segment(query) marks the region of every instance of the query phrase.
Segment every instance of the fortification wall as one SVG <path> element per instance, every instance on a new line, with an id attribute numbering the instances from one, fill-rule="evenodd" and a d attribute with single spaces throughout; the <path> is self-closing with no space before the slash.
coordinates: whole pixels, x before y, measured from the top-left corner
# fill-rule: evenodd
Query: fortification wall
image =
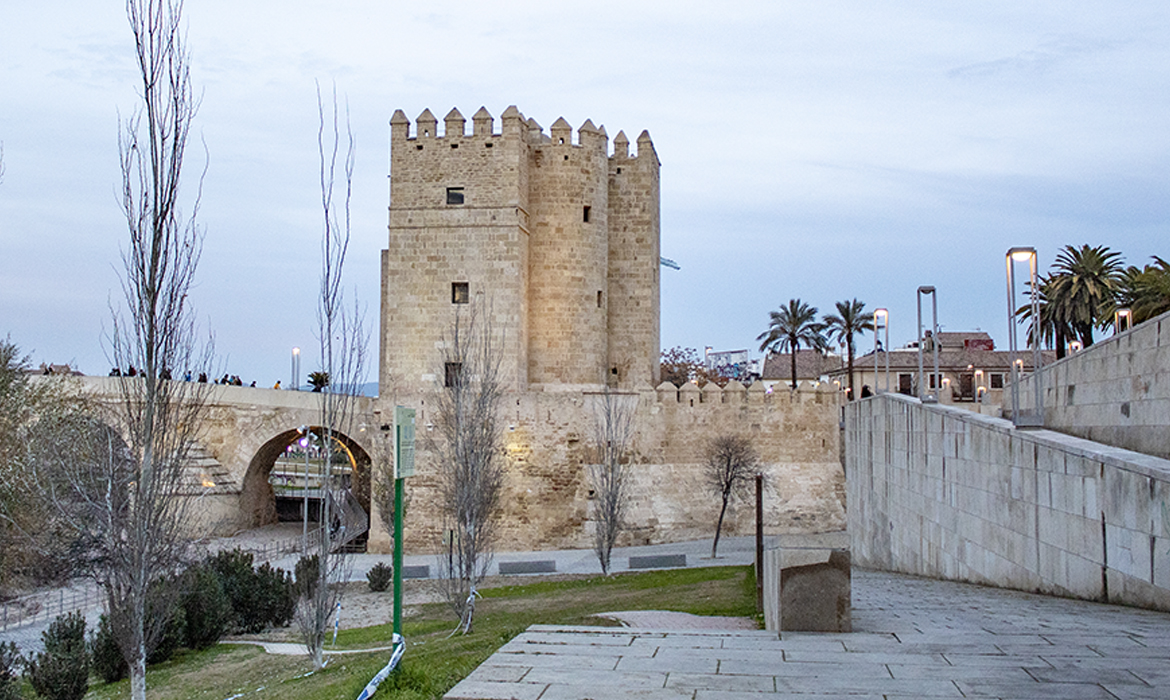
<path id="1" fill-rule="evenodd" d="M 732 386 L 730 391 L 687 389 L 681 392 L 664 388 L 618 393 L 618 400 L 634 403 L 636 432 L 632 447 L 629 524 L 618 545 L 647 544 L 712 537 L 720 501 L 705 485 L 702 467 L 704 447 L 716 435 L 742 433 L 750 436 L 763 461 L 767 484 L 765 521 L 767 533 L 810 532 L 840 529 L 844 526 L 844 477 L 838 457 L 838 415 L 834 392 L 826 387 L 803 386 L 799 391 L 768 394 Z M 500 551 L 592 547 L 593 498 L 587 473 L 592 454 L 594 415 L 604 395 L 597 391 L 511 393 L 504 400 L 506 484 L 498 526 Z M 442 535 L 433 452 L 424 447 L 416 452 L 418 475 L 407 480 L 408 504 L 404 531 L 408 552 L 439 551 Z M 725 524 L 725 535 L 754 533 L 754 502 L 750 499 L 733 504 Z M 420 442 L 425 441 L 428 405 L 427 397 L 400 398 L 399 403 L 417 406 Z M 390 541 L 379 522 L 371 534 L 370 551 L 389 551 Z"/>
<path id="2" fill-rule="evenodd" d="M 1043 394 L 1046 427 L 1090 440 L 1170 459 L 1170 437 L 1167 432 L 1170 422 L 1170 312 L 1139 325 L 1129 330 L 1098 342 L 1092 346 L 1045 367 L 1043 374 Z M 1028 376 L 1021 383 L 1020 396 L 1022 408 L 1031 409 L 1034 395 L 1033 378 Z M 1005 401 L 1010 403 L 1010 394 L 1005 392 Z"/>
<path id="3" fill-rule="evenodd" d="M 845 451 L 848 476 L 849 527 L 854 563 L 859 566 L 1079 598 L 1170 610 L 1170 461 L 1045 430 L 1021 430 L 1002 420 L 892 394 L 884 394 L 846 405 Z"/>

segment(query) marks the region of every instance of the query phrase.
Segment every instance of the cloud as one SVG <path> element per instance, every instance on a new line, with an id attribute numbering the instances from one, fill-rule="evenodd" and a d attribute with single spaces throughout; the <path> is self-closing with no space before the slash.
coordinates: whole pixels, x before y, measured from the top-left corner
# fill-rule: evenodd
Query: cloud
<path id="1" fill-rule="evenodd" d="M 1050 39 L 1041 43 L 1035 48 L 1022 51 L 1014 55 L 992 60 L 973 63 L 957 67 L 947 71 L 948 77 L 959 79 L 972 79 L 1008 75 L 1037 75 L 1048 72 L 1056 67 L 1074 60 L 1105 52 L 1115 51 L 1121 48 L 1127 42 L 1066 35 Z"/>

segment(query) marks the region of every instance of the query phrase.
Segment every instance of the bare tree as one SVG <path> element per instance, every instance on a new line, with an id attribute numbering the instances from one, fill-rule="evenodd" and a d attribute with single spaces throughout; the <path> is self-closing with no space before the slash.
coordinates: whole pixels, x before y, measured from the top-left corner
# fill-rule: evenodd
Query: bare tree
<path id="1" fill-rule="evenodd" d="M 450 336 L 443 345 L 441 381 L 434 402 L 434 431 L 427 436 L 428 448 L 436 455 L 440 506 L 445 530 L 450 536 L 449 557 L 440 557 L 440 580 L 445 597 L 460 618 L 460 630 L 471 632 L 477 587 L 486 574 L 493 555 L 496 522 L 504 480 L 502 456 L 502 433 L 499 417 L 503 394 L 500 378 L 501 356 L 493 342 L 490 324 L 490 310 L 479 308 L 484 302 L 479 299 L 465 318 L 457 314 Z"/>
<path id="2" fill-rule="evenodd" d="M 705 474 L 707 483 L 710 489 L 721 497 L 721 505 L 712 550 L 712 558 L 717 557 L 717 548 L 726 511 L 730 501 L 741 495 L 758 470 L 759 458 L 749 439 L 741 435 L 723 435 L 713 439 L 708 445 L 705 456 Z"/>
<path id="3" fill-rule="evenodd" d="M 115 429 L 93 431 L 87 474 L 76 474 L 74 497 L 84 508 L 95 508 L 100 525 L 64 518 L 78 533 L 89 534 L 90 570 L 105 590 L 114 634 L 130 670 L 132 699 L 146 698 L 146 655 L 161 635 L 166 616 L 148 615 L 148 589 L 152 581 L 172 573 L 186 555 L 191 527 L 184 481 L 184 468 L 201 426 L 206 385 L 169 381 L 172 370 L 207 368 L 211 345 L 199 346 L 188 296 L 200 257 L 202 237 L 196 223 L 200 195 L 195 196 L 188 216 L 180 211 L 181 176 L 190 129 L 198 104 L 191 87 L 180 0 L 127 0 L 127 14 L 134 37 L 143 104 L 123 125 L 119 145 L 123 181 L 122 206 L 130 234 L 128 250 L 123 251 L 125 316 L 115 311 L 110 347 L 115 366 L 140 368 L 139 377 L 123 376 L 119 383 L 121 400 L 110 416 Z"/>
<path id="4" fill-rule="evenodd" d="M 45 507 L 45 495 L 37 487 L 37 455 L 43 452 L 56 453 L 70 448 L 69 441 L 54 433 L 53 427 L 67 417 L 87 414 L 90 406 L 71 389 L 64 377 L 35 381 L 30 377 L 28 359 L 10 339 L 0 338 L 0 595 L 7 594 L 27 581 L 35 584 L 61 581 L 72 573 L 69 538 L 56 532 L 50 508 Z"/>
<path id="5" fill-rule="evenodd" d="M 616 394 L 607 387 L 604 393 L 598 395 L 594 404 L 593 435 L 594 462 L 589 465 L 590 480 L 595 494 L 594 517 L 595 521 L 594 548 L 605 576 L 609 574 L 611 552 L 624 525 L 628 501 L 628 482 L 627 463 L 634 433 L 637 396 Z"/>
<path id="6" fill-rule="evenodd" d="M 344 548 L 347 542 L 365 531 L 368 521 L 348 490 L 335 487 L 333 473 L 335 455 L 351 456 L 339 449 L 342 444 L 339 436 L 352 432 L 355 399 L 363 377 L 367 337 L 360 308 L 356 302 L 351 309 L 346 307 L 342 284 L 344 266 L 350 239 L 350 205 L 354 159 L 354 140 L 346 120 L 347 144 L 341 174 L 342 181 L 338 181 L 338 160 L 342 142 L 336 92 L 334 88 L 331 120 L 328 119 L 318 85 L 319 129 L 318 136 L 321 202 L 324 219 L 318 313 L 321 368 L 313 374 L 323 378 L 320 388 L 321 435 L 324 453 L 320 521 L 315 544 L 318 564 L 316 585 L 302 586 L 296 618 L 316 670 L 324 666 L 323 649 L 330 618 L 340 603 L 350 566 Z M 344 199 L 340 206 L 334 204 L 334 194 L 341 187 Z"/>

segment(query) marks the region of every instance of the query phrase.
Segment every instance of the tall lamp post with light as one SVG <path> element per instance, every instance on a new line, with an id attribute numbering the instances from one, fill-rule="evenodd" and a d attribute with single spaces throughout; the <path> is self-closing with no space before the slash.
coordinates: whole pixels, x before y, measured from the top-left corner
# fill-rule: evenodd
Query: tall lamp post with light
<path id="1" fill-rule="evenodd" d="M 938 402 L 937 392 L 941 389 L 939 379 L 939 352 L 938 335 L 939 329 L 937 315 L 937 294 L 934 286 L 920 286 L 917 291 L 918 343 L 918 366 L 919 398 L 924 403 L 934 403 Z M 936 385 L 936 394 L 927 394 L 924 378 L 923 338 L 922 309 L 923 298 L 927 295 L 931 296 L 932 318 L 931 347 L 933 358 L 933 381 Z"/>
<path id="2" fill-rule="evenodd" d="M 298 379 L 300 372 L 300 348 L 295 346 L 292 350 L 292 359 L 291 380 L 289 386 L 289 390 L 299 390 L 299 384 Z"/>
<path id="3" fill-rule="evenodd" d="M 1012 391 L 1012 420 L 1015 427 L 1044 427 L 1044 412 L 1042 386 L 1043 377 L 1040 344 L 1040 317 L 1037 262 L 1037 253 L 1034 247 L 1013 247 L 1007 251 L 1006 258 L 1009 331 L 1009 348 L 1012 359 L 1011 367 Z M 1018 337 L 1018 322 L 1015 292 L 1015 264 L 1028 262 L 1029 276 L 1031 322 L 1034 327 L 1029 339 L 1033 351 L 1034 397 L 1034 411 L 1027 415 L 1021 414 L 1019 403 L 1019 385 L 1022 369 L 1022 360 L 1019 356 Z"/>
<path id="4" fill-rule="evenodd" d="M 889 311 L 885 308 L 877 308 L 873 313 L 874 322 L 874 387 L 877 388 L 878 365 L 878 357 L 877 352 L 879 344 L 878 335 L 878 330 L 884 330 L 884 339 L 881 343 L 882 353 L 884 357 L 884 378 L 883 382 L 884 392 L 889 393 Z"/>

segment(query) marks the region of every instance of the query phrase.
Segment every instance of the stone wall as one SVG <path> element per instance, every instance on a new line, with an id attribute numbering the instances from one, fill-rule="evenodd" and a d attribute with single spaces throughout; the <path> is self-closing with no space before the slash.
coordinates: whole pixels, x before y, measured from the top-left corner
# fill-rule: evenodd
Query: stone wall
<path id="1" fill-rule="evenodd" d="M 835 392 L 831 385 L 805 385 L 795 392 L 765 393 L 761 387 L 748 391 L 734 382 L 726 391 L 712 384 L 704 392 L 689 384 L 679 391 L 670 385 L 617 395 L 636 405 L 636 432 L 632 448 L 629 524 L 618 545 L 647 544 L 712 537 L 718 511 L 719 499 L 705 486 L 702 467 L 703 450 L 713 437 L 726 433 L 748 434 L 762 458 L 767 482 L 765 523 L 768 533 L 833 531 L 844 527 L 844 476 L 838 458 L 838 417 Z M 592 497 L 587 471 L 592 451 L 594 416 L 602 394 L 594 390 L 509 394 L 504 400 L 506 471 L 506 491 L 499 523 L 500 551 L 592 547 Z M 416 453 L 418 474 L 405 482 L 409 499 L 404 530 L 408 552 L 437 551 L 442 537 L 433 454 L 424 447 Z M 754 500 L 735 502 L 725 523 L 725 534 L 754 533 Z M 400 403 L 417 407 L 420 444 L 425 441 L 428 405 L 426 397 L 403 398 Z M 390 542 L 379 522 L 371 534 L 370 551 L 389 551 Z"/>
<path id="2" fill-rule="evenodd" d="M 1165 458 L 1170 458 L 1170 312 L 1138 325 L 1130 330 L 1103 340 L 1086 349 L 1045 367 L 1043 381 L 1046 427 L 1095 441 Z M 1032 408 L 1034 392 L 1031 376 L 1021 382 L 1020 394 L 1021 408 Z M 1005 393 L 1005 405 L 1010 405 L 1010 394 Z"/>
<path id="3" fill-rule="evenodd" d="M 860 566 L 1032 591 L 1170 610 L 1170 461 L 1050 431 L 1014 429 L 1010 422 L 940 405 L 924 405 L 908 397 L 886 394 L 847 405 L 845 431 L 850 533 L 854 563 Z"/>

